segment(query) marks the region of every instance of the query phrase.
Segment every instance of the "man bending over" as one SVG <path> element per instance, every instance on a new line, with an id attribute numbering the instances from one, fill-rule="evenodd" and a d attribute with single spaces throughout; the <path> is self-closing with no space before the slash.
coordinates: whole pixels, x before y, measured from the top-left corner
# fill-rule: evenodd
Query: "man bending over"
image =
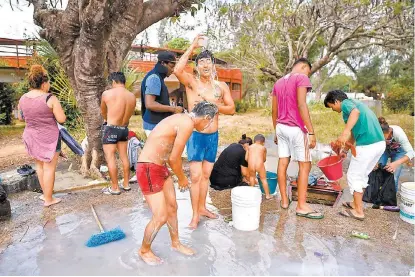
<path id="1" fill-rule="evenodd" d="M 218 111 L 217 106 L 204 100 L 195 106 L 191 113 L 172 115 L 162 120 L 152 131 L 139 157 L 137 167 L 137 177 L 138 183 L 153 214 L 151 221 L 147 225 L 144 234 L 142 245 L 138 252 L 139 256 L 148 264 L 153 265 L 159 264 L 163 261 L 153 253 L 151 249 L 151 245 L 161 227 L 166 223 L 169 231 L 172 243 L 172 248 L 186 255 L 193 255 L 194 251 L 180 243 L 178 233 L 177 205 L 175 191 L 172 178 L 166 165 L 167 162 L 178 179 L 179 188 L 183 191 L 188 188 L 189 184 L 187 178 L 183 172 L 181 155 L 185 145 L 192 133 L 194 129 L 201 132 L 209 128 Z"/>

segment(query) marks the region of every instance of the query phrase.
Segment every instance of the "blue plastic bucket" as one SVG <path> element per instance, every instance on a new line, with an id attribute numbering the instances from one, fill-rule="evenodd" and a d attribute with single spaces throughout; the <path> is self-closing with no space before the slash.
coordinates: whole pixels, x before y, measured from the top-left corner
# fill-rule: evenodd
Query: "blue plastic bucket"
<path id="1" fill-rule="evenodd" d="M 277 178 L 277 174 L 272 172 L 267 171 L 266 174 L 266 176 L 269 188 L 270 194 L 275 194 L 278 182 Z M 258 175 L 257 177 L 258 181 L 262 194 L 266 194 L 265 193 L 263 189 L 262 183 Z"/>

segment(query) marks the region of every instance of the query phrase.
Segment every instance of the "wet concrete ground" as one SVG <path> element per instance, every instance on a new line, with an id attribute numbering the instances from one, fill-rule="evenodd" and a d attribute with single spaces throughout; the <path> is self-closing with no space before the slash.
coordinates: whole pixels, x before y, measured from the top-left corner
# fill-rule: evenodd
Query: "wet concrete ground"
<path id="1" fill-rule="evenodd" d="M 150 212 L 137 187 L 133 185 L 133 190 L 118 197 L 101 195 L 99 189 L 62 195 L 62 203 L 48 209 L 43 209 L 36 193 L 30 192 L 19 193 L 10 197 L 13 208 L 13 219 L 1 224 L 0 263 L 0 275 L 407 275 L 414 270 L 413 226 L 400 220 L 399 214 L 376 210 L 368 210 L 366 222 L 359 222 L 340 217 L 336 214 L 339 209 L 317 205 L 314 207 L 325 212 L 326 218 L 318 222 L 296 217 L 294 204 L 288 211 L 280 210 L 276 202 L 263 205 L 259 231 L 245 232 L 236 230 L 223 220 L 230 211 L 224 208 L 218 220 L 203 220 L 196 232 L 185 228 L 191 219 L 191 207 L 188 193 L 177 193 L 180 238 L 182 242 L 193 247 L 198 253 L 193 257 L 186 257 L 170 249 L 170 241 L 167 228 L 163 227 L 154 241 L 153 249 L 164 261 L 163 265 L 156 267 L 147 266 L 137 255 L 137 250 L 141 242 L 144 229 L 151 216 Z M 100 232 L 90 211 L 89 202 L 94 205 L 104 227 L 109 230 L 118 226 L 127 234 L 125 239 L 95 248 L 87 248 L 84 244 L 91 235 Z M 229 198 L 229 191 L 211 191 L 213 202 L 225 205 L 219 198 Z M 352 230 L 364 231 L 372 235 L 369 241 L 349 237 Z M 393 239 L 396 229 L 398 238 Z"/>
<path id="2" fill-rule="evenodd" d="M 167 228 L 163 227 L 154 241 L 153 251 L 164 260 L 164 265 L 153 267 L 146 265 L 137 255 L 145 227 L 151 216 L 148 206 L 143 202 L 141 193 L 135 183 L 132 191 L 118 196 L 103 196 L 97 188 L 89 190 L 60 195 L 63 199 L 62 203 L 50 208 L 43 208 L 36 192 L 25 192 L 10 196 L 13 216 L 11 220 L 0 223 L 0 275 L 407 275 L 414 270 L 414 226 L 400 220 L 399 214 L 373 209 L 367 204 L 366 221 L 362 222 L 338 216 L 341 207 L 312 205 L 316 209 L 325 213 L 324 220 L 311 220 L 295 217 L 295 201 L 288 210 L 280 210 L 278 200 L 265 202 L 261 206 L 261 218 L 259 230 L 251 232 L 238 231 L 223 220 L 231 214 L 230 191 L 210 191 L 214 206 L 208 207 L 221 213 L 218 220 L 203 220 L 196 232 L 186 228 L 191 218 L 191 205 L 188 193 L 177 193 L 180 238 L 182 242 L 194 248 L 197 253 L 194 257 L 186 257 L 170 249 L 170 240 Z M 103 225 L 108 230 L 119 226 L 127 234 L 125 239 L 95 248 L 83 246 L 90 236 L 99 232 L 90 210 L 89 203 L 94 205 Z M 268 153 L 267 170 L 275 171 L 278 157 L 276 147 L 267 140 Z M 353 230 L 369 233 L 371 240 L 363 240 L 350 237 Z M 402 178 L 413 179 L 413 171 L 407 167 Z M 296 176 L 296 167 L 294 163 L 289 170 L 289 176 Z M 349 200 L 351 196 L 346 189 L 341 201 Z"/>

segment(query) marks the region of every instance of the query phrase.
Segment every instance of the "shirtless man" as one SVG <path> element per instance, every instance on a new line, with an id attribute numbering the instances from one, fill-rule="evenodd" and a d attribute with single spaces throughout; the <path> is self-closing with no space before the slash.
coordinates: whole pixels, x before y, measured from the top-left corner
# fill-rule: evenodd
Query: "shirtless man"
<path id="1" fill-rule="evenodd" d="M 125 86 L 126 79 L 122 72 L 112 72 L 109 77 L 109 81 L 112 82 L 112 88 L 103 92 L 101 102 L 101 112 L 104 119 L 104 124 L 102 140 L 105 157 L 108 165 L 111 182 L 111 186 L 103 189 L 103 194 L 113 195 L 117 195 L 121 194 L 118 184 L 118 176 L 115 153 L 118 149 L 119 155 L 123 165 L 123 173 L 124 177 L 123 188 L 126 191 L 132 190 L 129 186 L 129 181 L 130 167 L 127 153 L 128 139 L 128 127 L 129 121 L 134 111 L 136 103 L 135 95 L 126 89 Z"/>
<path id="2" fill-rule="evenodd" d="M 249 182 L 250 186 L 254 186 L 258 182 L 256 176 L 257 172 L 262 183 L 265 194 L 266 199 L 268 200 L 272 198 L 270 194 L 266 176 L 265 164 L 266 160 L 267 152 L 266 148 L 264 147 L 265 141 L 265 137 L 261 134 L 259 134 L 254 137 L 254 142 L 249 148 L 247 152 L 248 169 L 249 175 Z"/>
<path id="3" fill-rule="evenodd" d="M 186 89 L 187 100 L 189 109 L 191 109 L 200 101 L 205 100 L 216 104 L 220 113 L 230 115 L 235 114 L 235 106 L 229 88 L 226 83 L 214 80 L 215 75 L 214 60 L 212 53 L 207 50 L 200 53 L 196 59 L 196 65 L 197 75 L 190 74 L 185 71 L 186 64 L 193 51 L 200 46 L 198 42 L 201 36 L 197 36 L 191 45 L 179 60 L 173 72 Z M 211 126 L 202 132 L 198 131 L 193 132 L 187 144 L 187 153 L 190 164 L 190 169 L 192 186 L 190 191 L 192 204 L 193 214 L 189 227 L 195 230 L 202 215 L 213 219 L 218 217 L 206 209 L 206 200 L 208 189 L 209 178 L 216 158 L 218 142 L 218 116 L 216 116 Z"/>
<path id="4" fill-rule="evenodd" d="M 137 167 L 137 179 L 140 187 L 153 214 L 151 221 L 147 225 L 144 234 L 142 245 L 138 252 L 139 256 L 148 264 L 153 265 L 161 264 L 162 260 L 153 253 L 151 249 L 151 244 L 162 226 L 166 223 L 171 237 L 172 244 L 172 248 L 186 255 L 193 255 L 194 251 L 180 243 L 178 233 L 177 205 L 175 191 L 172 178 L 166 165 L 168 163 L 178 179 L 179 189 L 183 191 L 188 188 L 189 184 L 188 180 L 183 171 L 181 155 L 187 141 L 195 128 L 200 132 L 209 128 L 218 111 L 217 106 L 206 101 L 202 101 L 195 106 L 191 113 L 181 114 L 176 114 L 163 119 L 152 131 L 139 157 Z"/>

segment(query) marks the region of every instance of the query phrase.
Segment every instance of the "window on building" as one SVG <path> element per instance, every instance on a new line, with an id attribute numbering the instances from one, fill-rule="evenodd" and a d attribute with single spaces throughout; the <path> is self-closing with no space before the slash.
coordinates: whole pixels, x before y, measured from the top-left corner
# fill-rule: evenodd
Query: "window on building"
<path id="1" fill-rule="evenodd" d="M 241 89 L 241 85 L 237 83 L 233 83 L 232 86 L 232 90 L 240 91 Z"/>

